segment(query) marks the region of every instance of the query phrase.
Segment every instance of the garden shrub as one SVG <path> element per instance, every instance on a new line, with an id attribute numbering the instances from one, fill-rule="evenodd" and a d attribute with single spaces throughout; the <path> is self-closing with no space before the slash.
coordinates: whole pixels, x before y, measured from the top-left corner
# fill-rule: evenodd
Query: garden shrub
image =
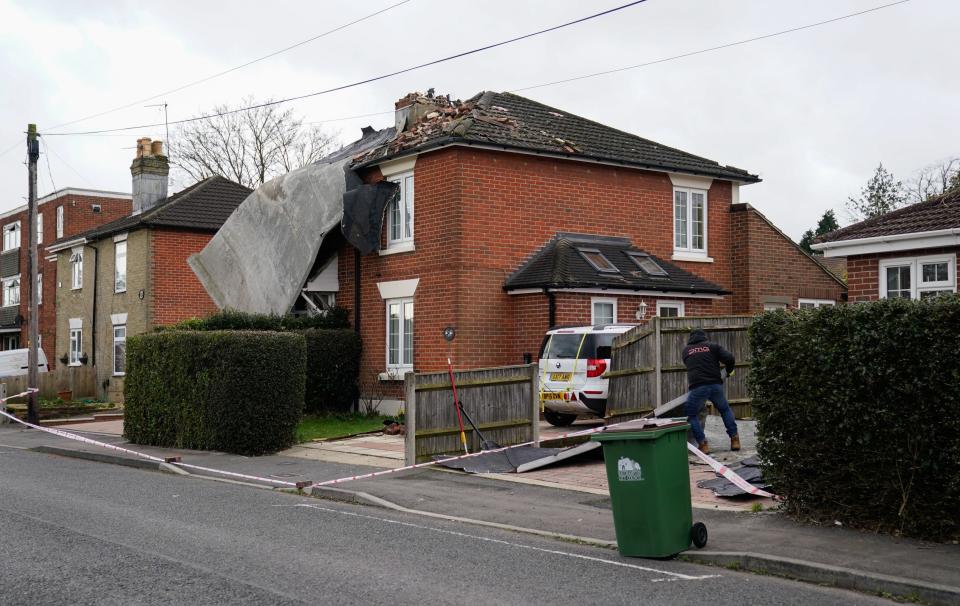
<path id="1" fill-rule="evenodd" d="M 758 449 L 765 466 L 765 476 L 785 499 L 788 510 L 799 516 L 936 540 L 956 538 L 960 532 L 960 368 L 956 354 L 960 321 L 960 297 L 943 296 L 921 301 L 891 300 L 802 311 L 764 313 L 750 328 L 752 355 L 751 395 L 758 424 Z"/>
<path id="2" fill-rule="evenodd" d="M 316 329 L 299 331 L 306 338 L 306 358 L 307 362 L 305 404 L 306 411 L 311 413 L 332 412 L 342 412 L 351 410 L 359 394 L 358 381 L 360 363 L 361 341 L 359 334 L 349 329 L 330 330 Z"/>
<path id="3" fill-rule="evenodd" d="M 125 435 L 132 443 L 169 447 L 222 451 L 246 455 L 256 455 L 278 451 L 293 444 L 297 425 L 303 410 L 306 364 L 305 338 L 300 334 L 250 331 L 166 331 L 129 337 L 127 345 L 127 372 L 125 380 Z"/>
<path id="4" fill-rule="evenodd" d="M 279 331 L 318 329 L 349 328 L 348 313 L 346 309 L 335 306 L 324 315 L 311 316 L 305 315 L 294 315 L 256 314 L 227 309 L 216 312 L 204 318 L 194 318 L 183 321 L 169 328 L 188 330 L 246 330 Z"/>

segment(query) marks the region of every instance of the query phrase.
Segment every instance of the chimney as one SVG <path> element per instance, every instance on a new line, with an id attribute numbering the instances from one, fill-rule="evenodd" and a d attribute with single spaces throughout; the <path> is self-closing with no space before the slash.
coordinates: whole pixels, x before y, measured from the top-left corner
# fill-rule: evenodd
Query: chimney
<path id="1" fill-rule="evenodd" d="M 433 88 L 426 95 L 416 92 L 412 92 L 395 102 L 395 126 L 398 133 L 411 129 L 426 115 L 438 109 L 437 99 L 433 96 Z"/>
<path id="2" fill-rule="evenodd" d="M 139 214 L 155 206 L 157 202 L 167 198 L 169 166 L 168 159 L 163 153 L 163 141 L 153 141 L 149 138 L 139 138 L 137 142 L 137 149 L 136 156 L 130 168 L 132 177 L 132 199 L 133 215 Z"/>

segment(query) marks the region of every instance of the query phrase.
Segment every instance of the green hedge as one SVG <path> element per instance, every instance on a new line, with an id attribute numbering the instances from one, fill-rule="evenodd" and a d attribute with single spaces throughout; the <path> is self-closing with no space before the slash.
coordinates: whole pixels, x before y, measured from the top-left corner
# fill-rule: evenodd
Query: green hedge
<path id="1" fill-rule="evenodd" d="M 960 367 L 956 353 L 960 323 L 960 298 L 951 295 L 922 301 L 892 300 L 799 312 L 772 312 L 759 317 L 751 327 L 753 408 L 758 421 L 759 452 L 766 465 L 765 473 L 792 512 L 803 517 L 943 541 L 960 535 Z"/>
<path id="2" fill-rule="evenodd" d="M 324 315 L 320 316 L 294 315 L 290 314 L 282 316 L 276 315 L 247 313 L 233 310 L 222 310 L 204 318 L 194 318 L 182 321 L 170 328 L 186 330 L 241 330 L 286 331 L 295 330 L 349 328 L 348 311 L 339 307 L 334 307 Z"/>
<path id="3" fill-rule="evenodd" d="M 222 451 L 247 455 L 257 455 L 277 451 L 294 444 L 296 428 L 303 410 L 306 363 L 305 339 L 301 335 L 270 332 L 167 331 L 130 337 L 127 343 L 127 372 L 125 380 L 125 435 L 133 443 L 159 446 Z"/>
<path id="4" fill-rule="evenodd" d="M 358 382 L 361 348 L 361 337 L 352 330 L 341 329 L 333 330 L 310 329 L 299 331 L 306 339 L 306 358 L 307 362 L 305 407 L 307 412 L 313 413 L 350 411 L 359 395 Z"/>

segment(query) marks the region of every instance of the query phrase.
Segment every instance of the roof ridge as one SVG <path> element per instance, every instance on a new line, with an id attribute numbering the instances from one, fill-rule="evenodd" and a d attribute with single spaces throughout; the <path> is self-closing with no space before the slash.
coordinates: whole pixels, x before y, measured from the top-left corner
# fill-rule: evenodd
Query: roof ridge
<path id="1" fill-rule="evenodd" d="M 850 233 L 855 230 L 872 227 L 890 220 L 894 220 L 906 214 L 922 211 L 929 207 L 944 203 L 948 204 L 960 201 L 960 187 L 953 190 L 949 190 L 938 195 L 919 202 L 914 202 L 874 217 L 869 218 L 838 229 L 823 235 L 816 239 L 817 242 L 828 242 L 833 240 L 835 236 L 840 236 Z"/>

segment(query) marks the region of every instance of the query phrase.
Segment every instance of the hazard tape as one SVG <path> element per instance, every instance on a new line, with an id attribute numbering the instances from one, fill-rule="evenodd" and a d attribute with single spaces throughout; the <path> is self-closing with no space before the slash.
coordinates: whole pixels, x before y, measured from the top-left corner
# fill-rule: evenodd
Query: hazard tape
<path id="1" fill-rule="evenodd" d="M 740 475 L 701 451 L 694 445 L 688 442 L 687 446 L 690 451 L 707 464 L 717 473 L 731 482 L 742 490 L 750 494 L 763 497 L 778 499 L 777 496 L 754 486 L 742 478 Z"/>
<path id="2" fill-rule="evenodd" d="M 207 472 L 228 477 L 250 480 L 300 489 L 329 486 L 354 481 L 374 478 L 406 471 L 433 466 L 443 462 L 453 461 L 506 451 L 518 447 L 535 445 L 539 441 L 529 441 L 524 443 L 436 460 L 397 468 L 317 482 L 309 481 L 293 482 L 211 468 L 182 462 L 179 457 L 159 457 L 84 437 L 74 433 L 33 424 L 22 420 L 0 408 L 0 414 L 24 426 L 61 437 L 131 455 L 158 463 L 164 463 L 183 468 Z M 751 485 L 733 471 L 726 467 L 688 443 L 688 448 L 717 472 L 746 492 L 759 496 L 777 498 L 776 496 Z M 560 440 L 603 432 L 632 421 L 625 421 L 606 426 L 565 433 L 551 438 L 551 440 Z M 32 388 L 24 392 L 3 398 L 0 402 L 28 395 L 38 389 Z"/>

